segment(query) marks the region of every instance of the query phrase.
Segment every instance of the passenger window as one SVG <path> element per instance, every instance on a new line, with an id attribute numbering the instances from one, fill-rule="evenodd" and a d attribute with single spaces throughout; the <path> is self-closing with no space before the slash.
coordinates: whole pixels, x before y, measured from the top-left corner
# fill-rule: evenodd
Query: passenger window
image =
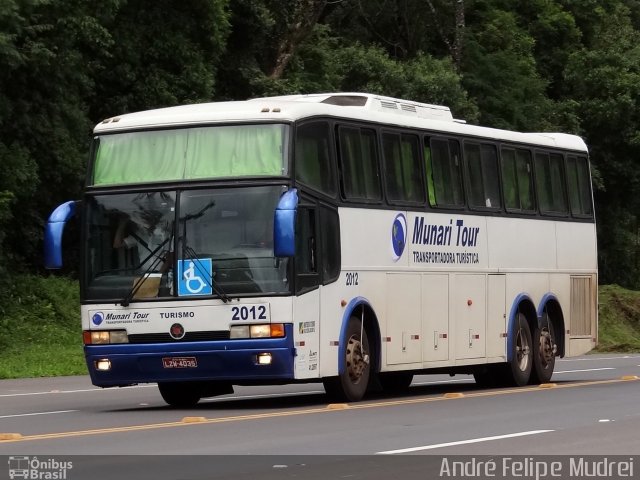
<path id="1" fill-rule="evenodd" d="M 342 127 L 339 132 L 340 149 L 342 170 L 341 175 L 342 188 L 345 199 L 352 200 L 378 201 L 382 199 L 378 165 L 378 160 L 376 144 L 376 135 L 374 130 L 346 127 Z"/>
<path id="2" fill-rule="evenodd" d="M 457 140 L 438 138 L 432 138 L 431 140 L 425 139 L 425 142 L 429 142 L 430 151 L 430 155 L 426 156 L 427 151 L 425 143 L 425 156 L 427 180 L 427 185 L 429 189 L 429 198 L 431 206 L 448 207 L 462 207 L 464 204 L 464 196 L 462 190 L 461 176 L 460 149 Z"/>
<path id="3" fill-rule="evenodd" d="M 533 195 L 533 179 L 531 161 L 531 155 L 528 150 L 508 148 L 501 148 L 501 169 L 503 184 L 503 190 L 505 205 L 508 211 L 515 211 L 534 212 L 535 206 Z"/>
<path id="4" fill-rule="evenodd" d="M 567 165 L 568 187 L 571 210 L 571 214 L 579 216 L 592 216 L 592 202 L 588 162 L 586 157 L 578 157 L 571 155 L 567 157 Z"/>
<path id="5" fill-rule="evenodd" d="M 567 213 L 565 186 L 563 163 L 563 156 L 556 154 L 551 154 L 544 152 L 535 153 L 536 185 L 541 210 L 543 213 L 560 214 Z"/>
<path id="6" fill-rule="evenodd" d="M 335 177 L 333 163 L 331 156 L 329 126 L 327 122 L 314 122 L 297 127 L 295 150 L 295 165 L 296 179 L 330 196 L 335 196 L 336 190 Z"/>
<path id="7" fill-rule="evenodd" d="M 499 181 L 497 161 L 497 155 L 495 146 L 488 144 L 481 144 L 464 142 L 464 150 L 467 167 L 467 174 L 469 186 L 469 203 L 471 207 L 501 208 L 501 203 L 499 189 Z"/>
<path id="8" fill-rule="evenodd" d="M 404 134 L 386 133 L 382 135 L 383 144 L 385 181 L 387 196 L 390 202 L 418 203 L 424 203 L 425 195 L 423 185 L 419 151 L 419 141 L 417 136 Z"/>

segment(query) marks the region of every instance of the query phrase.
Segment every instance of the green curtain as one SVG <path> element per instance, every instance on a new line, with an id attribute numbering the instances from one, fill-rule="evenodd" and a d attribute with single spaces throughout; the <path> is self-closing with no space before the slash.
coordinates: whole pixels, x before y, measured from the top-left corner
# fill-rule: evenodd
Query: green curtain
<path id="1" fill-rule="evenodd" d="M 107 135 L 100 137 L 94 163 L 93 184 L 98 185 L 237 176 L 285 175 L 284 148 L 284 126 L 275 124 L 210 127 L 172 130 L 164 130 Z"/>

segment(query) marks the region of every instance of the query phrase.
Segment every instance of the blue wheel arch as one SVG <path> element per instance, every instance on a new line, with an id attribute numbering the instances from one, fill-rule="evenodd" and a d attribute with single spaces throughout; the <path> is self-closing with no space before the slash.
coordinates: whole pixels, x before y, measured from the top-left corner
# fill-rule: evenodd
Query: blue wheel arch
<path id="1" fill-rule="evenodd" d="M 540 321 L 545 311 L 547 311 L 550 320 L 554 328 L 555 337 L 555 341 L 558 348 L 558 353 L 561 358 L 565 356 L 565 343 L 564 339 L 565 327 L 564 315 L 558 299 L 555 294 L 548 292 L 542 298 L 537 310 L 538 323 Z"/>
<path id="2" fill-rule="evenodd" d="M 521 312 L 524 314 L 530 324 L 534 316 L 536 322 L 539 321 L 534 302 L 527 293 L 520 293 L 515 298 L 512 304 L 509 316 L 509 320 L 507 332 L 507 353 L 506 351 L 507 363 L 513 360 L 513 346 L 515 339 L 515 325 L 517 314 Z"/>
<path id="3" fill-rule="evenodd" d="M 375 360 L 376 364 L 371 366 L 379 373 L 381 365 L 381 335 L 378 320 L 374 310 L 369 301 L 364 297 L 359 296 L 353 298 L 347 305 L 344 310 L 340 332 L 338 355 L 338 374 L 340 375 L 344 373 L 346 369 L 345 361 L 346 336 L 346 332 L 350 318 L 354 316 L 354 312 L 358 313 L 360 319 L 364 313 L 365 324 L 368 328 L 369 340 L 369 346 Z"/>

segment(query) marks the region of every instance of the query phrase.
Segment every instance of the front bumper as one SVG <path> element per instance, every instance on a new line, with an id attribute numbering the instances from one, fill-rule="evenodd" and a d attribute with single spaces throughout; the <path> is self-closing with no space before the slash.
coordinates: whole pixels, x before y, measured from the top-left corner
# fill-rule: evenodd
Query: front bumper
<path id="1" fill-rule="evenodd" d="M 294 380 L 294 360 L 296 353 L 293 343 L 293 324 L 285 324 L 286 337 L 281 338 L 213 341 L 140 344 L 88 345 L 84 349 L 88 369 L 93 384 L 101 387 L 124 386 L 133 384 L 180 381 L 227 381 L 231 383 L 247 381 L 279 381 Z M 198 366 L 187 368 L 164 368 L 162 359 L 168 357 L 195 357 Z M 270 353 L 273 361 L 267 365 L 260 365 L 257 361 L 257 354 Z M 109 360 L 112 367 L 107 371 L 97 370 L 96 362 L 100 360 Z"/>

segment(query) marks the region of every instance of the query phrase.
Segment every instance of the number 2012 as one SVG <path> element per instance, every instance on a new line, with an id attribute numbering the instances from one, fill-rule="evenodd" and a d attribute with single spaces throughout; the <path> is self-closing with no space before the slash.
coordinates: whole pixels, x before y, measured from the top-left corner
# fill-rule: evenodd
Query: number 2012
<path id="1" fill-rule="evenodd" d="M 346 275 L 346 284 L 347 286 L 358 285 L 358 273 L 356 272 L 347 272 Z"/>
<path id="2" fill-rule="evenodd" d="M 242 307 L 236 306 L 232 307 L 232 320 L 267 320 L 266 311 L 266 306 L 261 305 L 259 306 L 253 306 L 249 307 L 243 306 Z"/>

